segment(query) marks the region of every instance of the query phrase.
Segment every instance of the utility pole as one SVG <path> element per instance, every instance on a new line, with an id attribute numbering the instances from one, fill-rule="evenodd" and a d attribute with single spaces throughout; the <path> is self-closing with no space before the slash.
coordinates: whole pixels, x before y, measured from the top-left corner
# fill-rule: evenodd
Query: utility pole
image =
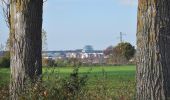
<path id="1" fill-rule="evenodd" d="M 124 42 L 123 41 L 123 35 L 125 35 L 127 34 L 123 34 L 121 31 L 120 33 L 120 38 L 119 36 L 120 40 L 120 43 Z"/>
<path id="2" fill-rule="evenodd" d="M 123 41 L 123 36 L 121 35 L 123 35 L 121 31 L 120 33 L 120 43 L 124 42 Z"/>

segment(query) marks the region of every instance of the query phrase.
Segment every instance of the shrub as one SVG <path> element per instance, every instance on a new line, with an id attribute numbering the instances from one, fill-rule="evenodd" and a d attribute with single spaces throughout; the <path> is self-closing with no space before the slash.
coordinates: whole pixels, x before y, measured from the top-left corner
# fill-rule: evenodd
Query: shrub
<path id="1" fill-rule="evenodd" d="M 55 62 L 55 65 L 58 67 L 64 67 L 68 66 L 68 60 L 61 59 L 57 59 Z"/>
<path id="2" fill-rule="evenodd" d="M 84 93 L 83 91 L 85 86 L 87 82 L 87 75 L 83 76 L 80 76 L 78 72 L 79 67 L 75 67 L 75 68 L 68 78 L 61 78 L 55 71 L 55 69 L 48 74 L 44 74 L 45 81 L 41 81 L 41 80 L 35 83 L 30 82 L 32 81 L 27 81 L 26 84 L 27 88 L 26 86 L 24 93 L 23 91 L 22 94 L 19 95 L 20 100 L 77 100 L 77 98 L 80 98 Z"/>
<path id="3" fill-rule="evenodd" d="M 44 59 L 43 57 L 42 61 L 42 65 L 48 67 L 56 66 L 55 65 L 55 61 L 52 59 Z"/>

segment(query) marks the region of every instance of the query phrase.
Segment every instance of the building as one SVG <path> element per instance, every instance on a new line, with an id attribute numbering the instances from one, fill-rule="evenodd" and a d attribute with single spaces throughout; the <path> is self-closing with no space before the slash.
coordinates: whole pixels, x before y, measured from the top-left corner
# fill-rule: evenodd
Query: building
<path id="1" fill-rule="evenodd" d="M 104 54 L 102 50 L 94 50 L 92 46 L 91 45 L 87 45 L 82 49 L 73 50 L 59 51 L 47 51 L 43 52 L 43 58 L 47 59 L 51 59 L 56 60 L 61 59 L 63 60 L 71 58 L 76 58 L 80 60 L 81 61 L 83 62 L 81 63 L 99 64 L 101 64 L 105 63 L 104 56 Z"/>

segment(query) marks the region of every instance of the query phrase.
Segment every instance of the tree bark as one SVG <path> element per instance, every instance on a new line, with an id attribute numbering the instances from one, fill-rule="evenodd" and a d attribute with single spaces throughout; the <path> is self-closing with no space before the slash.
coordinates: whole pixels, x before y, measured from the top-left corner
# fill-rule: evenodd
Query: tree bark
<path id="1" fill-rule="evenodd" d="M 25 86 L 26 87 L 25 82 L 26 80 L 30 80 L 33 82 L 37 80 L 34 78 L 38 78 L 42 73 L 42 57 L 41 53 L 42 49 L 42 41 L 41 37 L 42 25 L 42 18 L 43 4 L 43 0 L 11 0 L 10 5 L 10 45 L 11 65 L 11 80 L 10 87 L 11 99 L 14 100 L 18 100 L 18 94 L 19 94 L 24 91 Z"/>
<path id="2" fill-rule="evenodd" d="M 136 73 L 137 79 L 137 100 L 169 100 L 170 94 L 170 0 L 139 0 L 138 11 L 138 15 L 137 36 L 137 75 Z"/>

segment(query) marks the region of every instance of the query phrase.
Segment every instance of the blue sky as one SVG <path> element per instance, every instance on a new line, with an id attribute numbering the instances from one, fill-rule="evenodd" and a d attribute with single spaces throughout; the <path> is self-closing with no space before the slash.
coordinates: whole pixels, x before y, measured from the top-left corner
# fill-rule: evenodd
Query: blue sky
<path id="1" fill-rule="evenodd" d="M 123 37 L 124 41 L 128 41 L 134 45 L 136 44 L 136 32 L 137 4 L 137 0 L 49 0 L 44 4 L 44 8 L 43 27 L 47 32 L 47 36 L 48 50 L 58 50 L 75 49 L 79 49 L 84 47 L 84 45 L 91 45 L 96 49 L 104 49 L 109 46 L 112 45 L 116 45 L 119 41 L 119 33 L 122 32 L 127 34 Z M 8 29 L 5 24 L 3 20 L 2 13 L 0 15 L 0 42 L 4 44 L 8 36 Z"/>

